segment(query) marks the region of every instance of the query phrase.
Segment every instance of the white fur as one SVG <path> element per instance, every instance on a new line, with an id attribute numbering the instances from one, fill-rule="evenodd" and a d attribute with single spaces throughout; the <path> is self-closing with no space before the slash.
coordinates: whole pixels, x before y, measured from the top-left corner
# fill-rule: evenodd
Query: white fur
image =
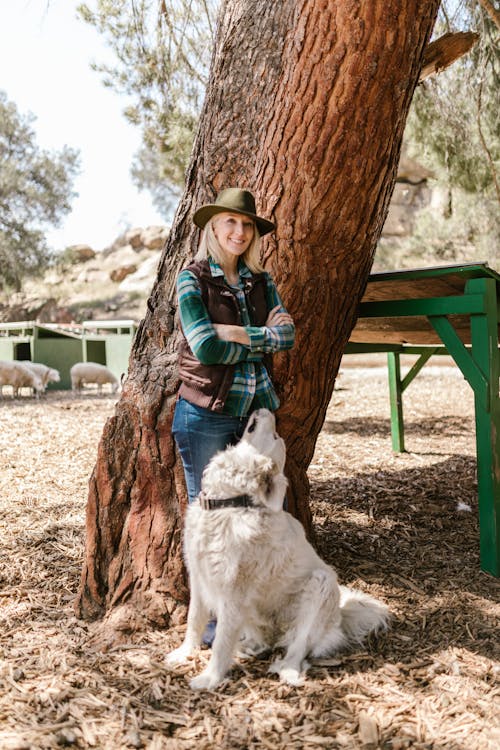
<path id="1" fill-rule="evenodd" d="M 118 379 L 107 367 L 101 364 L 93 362 L 80 362 L 75 364 L 70 368 L 70 373 L 73 391 L 77 393 L 81 391 L 85 383 L 97 384 L 99 393 L 101 393 L 103 384 L 111 384 L 112 392 L 116 392 L 119 387 Z"/>
<path id="2" fill-rule="evenodd" d="M 212 689 L 220 685 L 231 665 L 233 656 L 239 646 L 252 653 L 275 647 L 285 649 L 283 658 L 275 660 L 270 668 L 286 683 L 301 685 L 308 666 L 307 657 L 322 657 L 352 643 L 360 643 L 369 633 L 387 625 L 388 611 L 384 604 L 363 593 L 339 585 L 335 571 L 320 558 L 307 540 L 302 525 L 282 508 L 287 483 L 283 473 L 285 461 L 285 444 L 276 433 L 274 415 L 262 408 L 253 414 L 241 441 L 215 456 L 204 471 L 201 491 L 210 498 L 227 498 L 242 494 L 250 494 L 255 507 L 203 510 L 198 500 L 190 505 L 186 515 L 184 547 L 191 594 L 186 634 L 183 644 L 166 657 L 169 665 L 184 663 L 200 644 L 203 631 L 211 613 L 216 615 L 217 627 L 210 660 L 205 670 L 190 682 L 192 689 Z"/>
<path id="3" fill-rule="evenodd" d="M 24 362 L 12 360 L 13 361 L 0 361 L 0 397 L 3 396 L 2 390 L 4 385 L 10 385 L 13 389 L 13 397 L 18 397 L 21 388 L 27 387 L 32 389 L 37 398 L 43 392 L 44 388 L 42 381 L 39 376 L 26 366 Z"/>
<path id="4" fill-rule="evenodd" d="M 41 363 L 34 362 L 27 360 L 22 363 L 38 375 L 42 382 L 44 389 L 45 389 L 49 382 L 60 382 L 60 374 L 58 370 L 49 367 Z"/>

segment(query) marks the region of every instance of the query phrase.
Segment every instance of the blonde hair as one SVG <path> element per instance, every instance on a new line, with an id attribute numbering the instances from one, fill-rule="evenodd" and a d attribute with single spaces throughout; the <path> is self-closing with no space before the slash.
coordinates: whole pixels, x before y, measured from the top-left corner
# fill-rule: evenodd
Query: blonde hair
<path id="1" fill-rule="evenodd" d="M 203 229 L 198 250 L 195 256 L 196 261 L 206 259 L 210 256 L 219 265 L 223 266 L 223 259 L 219 243 L 215 235 L 212 222 L 215 217 L 213 217 L 207 223 Z M 260 273 L 264 271 L 263 267 L 260 260 L 260 235 L 256 226 L 254 223 L 254 236 L 249 246 L 241 257 L 248 268 L 252 273 Z"/>

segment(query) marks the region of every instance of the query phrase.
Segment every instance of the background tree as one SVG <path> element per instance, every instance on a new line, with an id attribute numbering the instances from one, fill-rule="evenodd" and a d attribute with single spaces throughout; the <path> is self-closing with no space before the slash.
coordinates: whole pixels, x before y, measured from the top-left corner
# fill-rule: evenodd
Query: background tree
<path id="1" fill-rule="evenodd" d="M 441 193 L 440 207 L 434 202 L 419 213 L 411 236 L 403 239 L 385 240 L 380 244 L 377 259 L 380 267 L 397 267 L 480 260 L 487 260 L 497 269 L 500 265 L 499 239 L 500 235 L 500 111 L 498 97 L 500 86 L 500 49 L 498 45 L 499 29 L 492 16 L 482 6 L 495 10 L 486 0 L 480 4 L 475 0 L 443 0 L 434 32 L 438 36 L 447 32 L 473 30 L 479 32 L 479 40 L 468 54 L 458 60 L 448 69 L 417 87 L 408 120 L 405 137 L 409 155 L 431 170 L 436 177 L 428 182 L 436 196 Z"/>
<path id="2" fill-rule="evenodd" d="M 130 97 L 132 103 L 125 110 L 126 117 L 143 130 L 143 144 L 134 161 L 131 174 L 138 187 L 149 190 L 160 213 L 168 217 L 181 192 L 201 107 L 213 45 L 217 0 L 178 0 L 171 4 L 162 0 L 119 0 L 94 0 L 93 4 L 82 4 L 79 9 L 81 17 L 101 32 L 114 53 L 115 65 L 95 64 L 94 68 L 102 73 L 106 85 Z M 450 184 L 476 192 L 495 179 L 498 156 L 498 12 L 492 0 L 441 0 L 435 37 L 451 31 L 475 29 L 480 32 L 480 42 L 471 55 L 463 59 L 444 75 L 434 77 L 418 90 L 410 113 L 408 139 L 412 142 L 415 155 L 438 165 Z"/>
<path id="3" fill-rule="evenodd" d="M 94 26 L 104 37 L 114 54 L 115 64 L 94 63 L 93 68 L 102 74 L 105 85 L 128 97 L 131 103 L 124 111 L 125 117 L 142 130 L 142 147 L 136 155 L 132 169 L 133 180 L 140 189 L 149 189 L 158 212 L 165 216 L 170 215 L 180 196 L 203 100 L 214 41 L 214 29 L 218 0 L 177 0 L 173 3 L 162 0 L 95 0 L 92 6 L 88 3 L 81 4 L 77 10 L 84 21 Z"/>
<path id="4" fill-rule="evenodd" d="M 276 279 L 282 295 L 295 320 L 298 333 L 294 349 L 277 358 L 276 378 L 283 405 L 279 413 L 279 428 L 288 446 L 289 507 L 311 533 L 307 471 L 329 401 L 343 350 L 355 321 L 357 306 L 364 289 L 394 183 L 405 121 L 438 5 L 438 0 L 373 0 L 369 3 L 312 0 L 226 0 L 223 4 L 209 84 L 183 195 L 159 265 L 157 280 L 133 345 L 128 376 L 114 415 L 105 425 L 89 490 L 85 560 L 76 608 L 78 614 L 92 619 L 109 611 L 108 624 L 129 629 L 137 617 L 164 624 L 183 617 L 186 590 L 180 551 L 184 489 L 181 466 L 170 433 L 178 382 L 176 367 L 177 326 L 174 278 L 195 249 L 198 234 L 191 220 L 193 209 L 224 187 L 236 184 L 249 186 L 257 193 L 258 209 L 277 220 L 277 232 L 265 247 L 264 260 Z"/>
<path id="5" fill-rule="evenodd" d="M 408 124 L 408 134 L 414 151 L 418 150 L 434 169 L 446 172 L 448 184 L 470 192 L 495 192 L 496 198 L 500 203 L 500 187 L 496 170 L 500 159 L 500 109 L 498 105 L 498 92 L 500 88 L 500 49 L 498 45 L 499 30 L 487 14 L 476 1 L 464 0 L 458 3 L 447 0 L 441 4 L 436 29 L 437 34 L 451 31 L 473 29 L 480 31 L 479 41 L 467 56 L 459 59 L 452 68 L 432 78 L 417 88 Z"/>
<path id="6" fill-rule="evenodd" d="M 30 115 L 24 116 L 19 113 L 14 103 L 8 101 L 6 94 L 0 91 L 0 286 L 9 286 L 19 291 L 24 277 L 42 270 L 50 257 L 50 252 L 45 240 L 44 231 L 48 226 L 58 226 L 62 217 L 70 211 L 71 205 L 73 180 L 78 168 L 77 152 L 65 146 L 59 153 L 44 151 L 37 146 L 34 133 L 30 126 L 34 118 Z"/>

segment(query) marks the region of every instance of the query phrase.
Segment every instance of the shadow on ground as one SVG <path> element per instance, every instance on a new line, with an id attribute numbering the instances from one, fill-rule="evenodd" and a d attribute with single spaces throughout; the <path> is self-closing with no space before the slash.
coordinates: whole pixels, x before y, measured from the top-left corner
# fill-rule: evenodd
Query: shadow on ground
<path id="1" fill-rule="evenodd" d="M 499 580 L 480 570 L 477 504 L 476 461 L 470 456 L 454 456 L 443 461 L 417 469 L 409 468 L 398 471 L 374 471 L 312 484 L 312 504 L 318 549 L 323 557 L 336 568 L 343 583 L 374 584 L 385 592 L 394 615 L 392 628 L 378 645 L 386 659 L 409 663 L 421 660 L 424 656 L 454 645 L 491 658 L 500 658 L 500 649 L 497 635 L 498 617 L 495 607 L 499 600 Z M 459 509 L 458 502 L 469 506 L 471 511 Z"/>

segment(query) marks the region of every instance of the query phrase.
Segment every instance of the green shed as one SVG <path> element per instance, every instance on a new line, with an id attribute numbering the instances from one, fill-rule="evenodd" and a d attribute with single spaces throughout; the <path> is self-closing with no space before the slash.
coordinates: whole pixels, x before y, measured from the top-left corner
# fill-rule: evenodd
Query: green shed
<path id="1" fill-rule="evenodd" d="M 0 360 L 29 360 L 42 363 L 59 371 L 61 379 L 59 383 L 50 383 L 48 389 L 70 389 L 71 385 L 69 370 L 75 362 L 82 361 L 83 355 L 83 344 L 80 326 L 67 326 L 56 324 L 43 324 L 33 321 L 20 321 L 0 324 Z"/>
<path id="2" fill-rule="evenodd" d="M 82 324 L 44 324 L 33 321 L 25 321 L 0 324 L 0 360 L 29 360 L 42 363 L 59 371 L 61 379 L 59 383 L 49 383 L 48 389 L 71 389 L 70 370 L 73 364 L 83 361 L 96 362 L 107 366 L 119 380 L 128 371 L 128 361 L 132 343 L 137 327 L 134 320 L 103 320 L 101 321 L 86 321 Z"/>
<path id="3" fill-rule="evenodd" d="M 33 321 L 24 321 L 20 322 L 0 323 L 0 360 L 20 360 L 33 359 L 34 326 L 37 324 Z"/>
<path id="4" fill-rule="evenodd" d="M 59 371 L 61 379 L 59 383 L 49 383 L 48 390 L 64 390 L 71 389 L 70 367 L 75 363 L 83 360 L 83 343 L 80 326 L 66 326 L 58 324 L 41 324 L 37 323 L 34 328 L 34 340 L 32 361 L 42 363 Z"/>
<path id="5" fill-rule="evenodd" d="M 94 362 L 107 366 L 120 382 L 122 375 L 127 374 L 130 351 L 137 326 L 134 320 L 98 320 L 96 321 L 84 321 L 82 325 L 83 335 L 83 361 Z"/>

